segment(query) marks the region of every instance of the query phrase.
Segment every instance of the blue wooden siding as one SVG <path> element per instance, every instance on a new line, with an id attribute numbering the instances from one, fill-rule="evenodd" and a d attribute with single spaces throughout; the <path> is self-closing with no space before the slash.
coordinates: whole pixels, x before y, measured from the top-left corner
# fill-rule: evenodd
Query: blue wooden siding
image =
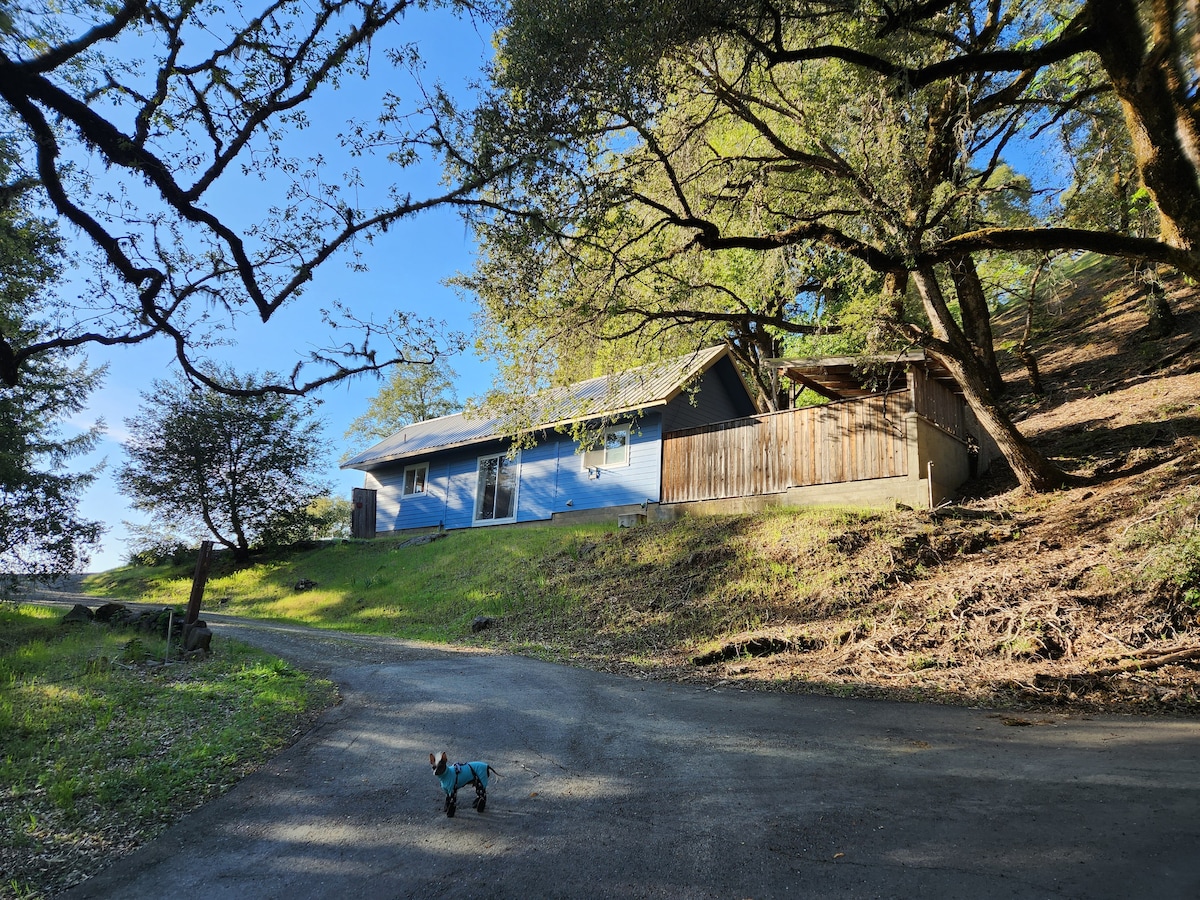
<path id="1" fill-rule="evenodd" d="M 578 445 L 564 437 L 558 444 L 557 488 L 553 512 L 593 509 L 647 502 L 658 502 L 661 482 L 661 417 L 655 414 L 638 421 L 630 431 L 628 464 L 623 466 L 603 467 L 590 473 L 584 468 L 582 454 L 576 452 Z M 572 506 L 565 505 L 572 500 Z"/>
<path id="2" fill-rule="evenodd" d="M 667 405 L 663 415 L 663 431 L 668 432 L 726 421 L 752 415 L 756 411 L 740 382 L 731 361 L 726 357 L 701 377 L 698 391 L 686 391 Z"/>
<path id="3" fill-rule="evenodd" d="M 564 437 L 553 432 L 549 439 L 534 447 L 521 451 L 518 496 L 517 520 L 523 522 L 550 519 L 557 506 L 557 492 L 559 480 L 560 455 Z"/>
<path id="4" fill-rule="evenodd" d="M 551 432 L 536 446 L 522 451 L 514 464 L 518 467 L 517 522 L 549 520 L 554 513 L 611 507 L 660 500 L 662 419 L 657 413 L 641 420 L 630 430 L 629 464 L 586 471 L 577 443 L 565 435 Z M 383 531 L 442 526 L 448 529 L 471 527 L 473 523 L 478 458 L 499 452 L 504 448 L 493 444 L 457 450 L 445 455 L 431 457 L 425 494 L 402 498 L 404 467 L 424 460 L 415 459 L 374 470 L 367 478 L 367 486 L 377 489 L 377 528 Z"/>
<path id="5" fill-rule="evenodd" d="M 457 454 L 448 464 L 448 485 L 446 490 L 445 527 L 449 529 L 471 527 L 474 513 L 475 489 L 477 478 L 477 456 L 486 455 L 497 451 L 490 449 L 486 453 Z"/>
<path id="6" fill-rule="evenodd" d="M 407 461 L 401 465 L 376 470 L 368 476 L 366 486 L 377 489 L 376 506 L 376 526 L 378 530 L 434 527 L 445 521 L 449 467 L 446 460 L 430 460 L 425 493 L 402 497 L 404 468 L 413 463 Z"/>

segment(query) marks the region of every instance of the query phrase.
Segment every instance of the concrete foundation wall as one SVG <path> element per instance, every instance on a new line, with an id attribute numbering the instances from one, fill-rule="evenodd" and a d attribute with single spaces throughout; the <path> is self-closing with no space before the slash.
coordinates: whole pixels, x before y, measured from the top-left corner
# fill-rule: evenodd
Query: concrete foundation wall
<path id="1" fill-rule="evenodd" d="M 966 445 L 954 436 L 916 414 L 906 416 L 906 425 L 909 449 L 909 479 L 918 478 L 924 485 L 924 497 L 920 502 L 921 507 L 937 506 L 953 495 L 955 491 L 971 477 L 971 467 Z"/>
<path id="2" fill-rule="evenodd" d="M 900 504 L 916 508 L 928 507 L 928 486 L 924 480 L 897 477 L 792 488 L 786 492 L 754 497 L 666 504 L 659 507 L 658 516 L 660 520 L 674 520 L 685 516 L 752 513 L 771 507 L 834 506 L 893 508 Z"/>
<path id="3" fill-rule="evenodd" d="M 685 502 L 659 505 L 656 518 L 660 521 L 672 521 L 687 516 L 729 514 L 741 514 L 757 512 L 770 507 L 784 505 L 788 495 L 781 493 L 749 497 Z"/>
<path id="4" fill-rule="evenodd" d="M 987 472 L 992 464 L 1002 458 L 1002 454 L 994 440 L 979 423 L 970 407 L 965 407 L 964 416 L 968 433 L 978 444 L 977 470 L 973 475 L 978 476 Z"/>
<path id="5" fill-rule="evenodd" d="M 660 518 L 659 511 L 660 505 L 656 503 L 649 503 L 644 507 L 640 504 L 634 504 L 610 507 L 599 509 L 559 512 L 554 513 L 550 521 L 553 524 L 612 524 L 615 528 L 619 516 L 644 513 L 651 522 Z"/>
<path id="6" fill-rule="evenodd" d="M 929 503 L 926 482 L 908 477 L 891 478 L 789 489 L 785 496 L 787 505 L 795 506 L 822 505 L 892 507 L 899 503 L 916 508 L 926 507 Z"/>

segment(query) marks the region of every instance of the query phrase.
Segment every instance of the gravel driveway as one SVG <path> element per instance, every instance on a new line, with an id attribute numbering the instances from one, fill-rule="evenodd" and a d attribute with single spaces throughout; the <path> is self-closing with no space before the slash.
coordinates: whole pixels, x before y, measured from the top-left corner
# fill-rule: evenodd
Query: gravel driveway
<path id="1" fill-rule="evenodd" d="M 225 619 L 204 614 L 219 635 L 243 639 L 334 678 L 345 699 L 293 748 L 146 847 L 62 896 L 69 898 L 287 898 L 661 897 L 1108 898 L 1195 898 L 1200 895 L 1200 725 L 1193 720 L 1052 716 L 1004 717 L 988 711 L 780 694 L 761 694 L 632 680 L 515 657 L 448 651 L 400 641 Z M 447 818 L 427 754 L 446 750 L 455 761 L 486 759 L 497 769 L 483 815 L 461 802 L 457 817 Z"/>

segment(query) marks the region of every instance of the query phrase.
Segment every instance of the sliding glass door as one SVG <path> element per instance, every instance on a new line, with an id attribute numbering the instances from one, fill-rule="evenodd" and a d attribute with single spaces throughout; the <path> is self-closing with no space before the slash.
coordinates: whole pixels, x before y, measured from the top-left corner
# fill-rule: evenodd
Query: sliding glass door
<path id="1" fill-rule="evenodd" d="M 486 523 L 490 524 L 515 521 L 517 485 L 517 461 L 503 453 L 479 458 L 474 519 L 475 523 Z"/>

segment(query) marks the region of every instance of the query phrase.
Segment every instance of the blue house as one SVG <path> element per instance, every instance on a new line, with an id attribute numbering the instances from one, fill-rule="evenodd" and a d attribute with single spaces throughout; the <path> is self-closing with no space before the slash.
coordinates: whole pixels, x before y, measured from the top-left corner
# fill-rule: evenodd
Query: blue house
<path id="1" fill-rule="evenodd" d="M 642 510 L 661 501 L 663 434 L 752 415 L 756 411 L 748 389 L 725 347 L 713 347 L 685 356 L 543 392 L 533 398 L 533 446 L 513 451 L 512 428 L 504 419 L 458 414 L 416 423 L 344 462 L 341 467 L 365 472 L 364 487 L 375 491 L 375 530 L 384 532 L 441 527 L 448 529 L 572 518 L 607 518 Z M 597 439 L 584 447 L 565 432 L 578 423 L 586 423 Z"/>

